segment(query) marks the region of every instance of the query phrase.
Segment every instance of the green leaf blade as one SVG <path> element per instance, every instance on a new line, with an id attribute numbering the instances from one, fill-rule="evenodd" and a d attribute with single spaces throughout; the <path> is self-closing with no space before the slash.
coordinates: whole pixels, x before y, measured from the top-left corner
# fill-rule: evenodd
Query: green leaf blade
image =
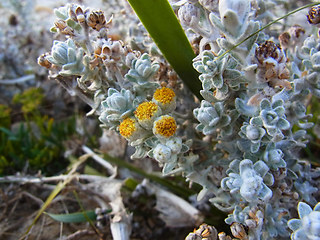
<path id="1" fill-rule="evenodd" d="M 189 42 L 179 22 L 167 0 L 127 0 L 130 4 L 147 30 L 154 41 L 161 51 L 164 56 L 180 77 L 188 88 L 189 88 L 194 95 L 201 99 L 200 90 L 202 89 L 201 84 L 198 78 L 199 74 L 192 66 L 192 61 L 195 55 Z"/>
<path id="2" fill-rule="evenodd" d="M 96 220 L 97 216 L 95 213 L 95 211 L 91 210 L 92 211 L 80 212 L 73 213 L 67 214 L 59 214 L 45 213 L 53 219 L 60 222 L 69 223 L 74 223 L 87 222 L 88 220 L 88 218 L 93 221 Z"/>

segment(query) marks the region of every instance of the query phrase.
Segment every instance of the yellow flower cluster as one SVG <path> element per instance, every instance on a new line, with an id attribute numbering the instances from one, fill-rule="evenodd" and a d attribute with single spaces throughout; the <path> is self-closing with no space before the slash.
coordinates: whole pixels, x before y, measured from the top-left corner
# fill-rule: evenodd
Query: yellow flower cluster
<path id="1" fill-rule="evenodd" d="M 138 106 L 134 112 L 134 117 L 127 118 L 123 120 L 120 124 L 119 129 L 120 134 L 128 140 L 133 141 L 143 136 L 146 132 L 146 130 L 153 130 L 153 132 L 156 136 L 168 138 L 174 135 L 176 131 L 177 127 L 176 123 L 174 118 L 168 115 L 163 115 L 169 111 L 173 111 L 175 107 L 175 95 L 174 91 L 166 87 L 164 87 L 156 90 L 153 96 L 153 101 L 147 101 L 142 103 Z M 161 110 L 165 108 L 165 112 Z"/>

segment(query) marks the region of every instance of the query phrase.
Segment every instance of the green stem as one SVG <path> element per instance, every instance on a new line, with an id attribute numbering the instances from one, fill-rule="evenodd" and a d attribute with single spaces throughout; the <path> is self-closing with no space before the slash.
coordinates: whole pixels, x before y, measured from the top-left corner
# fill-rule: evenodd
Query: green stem
<path id="1" fill-rule="evenodd" d="M 158 176 L 153 174 L 147 173 L 141 169 L 136 167 L 133 165 L 123 160 L 109 156 L 109 155 L 104 154 L 103 156 L 105 160 L 118 166 L 121 167 L 125 168 L 140 175 L 141 176 L 151 180 L 169 189 L 176 194 L 186 199 L 191 195 L 195 194 L 196 192 L 190 189 L 184 188 L 180 186 L 173 182 L 171 182 Z"/>

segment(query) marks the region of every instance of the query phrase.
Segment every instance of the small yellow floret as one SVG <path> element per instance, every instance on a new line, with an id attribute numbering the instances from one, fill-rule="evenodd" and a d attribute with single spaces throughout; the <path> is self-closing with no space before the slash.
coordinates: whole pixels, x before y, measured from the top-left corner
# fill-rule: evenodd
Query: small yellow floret
<path id="1" fill-rule="evenodd" d="M 175 96 L 175 94 L 173 90 L 169 88 L 165 87 L 163 87 L 161 88 L 156 90 L 153 96 L 154 99 L 159 102 L 163 104 L 167 104 L 173 101 Z"/>
<path id="2" fill-rule="evenodd" d="M 174 118 L 170 116 L 162 116 L 161 118 L 154 123 L 154 133 L 166 137 L 170 137 L 174 135 L 176 131 L 177 127 L 176 123 Z"/>
<path id="3" fill-rule="evenodd" d="M 129 139 L 136 130 L 136 128 L 134 119 L 131 118 L 127 118 L 121 122 L 119 128 L 120 134 L 124 137 Z"/>
<path id="4" fill-rule="evenodd" d="M 158 110 L 158 106 L 155 103 L 151 102 L 143 102 L 137 107 L 135 112 L 134 113 L 136 118 L 141 121 L 146 120 L 147 120 L 151 119 Z"/>

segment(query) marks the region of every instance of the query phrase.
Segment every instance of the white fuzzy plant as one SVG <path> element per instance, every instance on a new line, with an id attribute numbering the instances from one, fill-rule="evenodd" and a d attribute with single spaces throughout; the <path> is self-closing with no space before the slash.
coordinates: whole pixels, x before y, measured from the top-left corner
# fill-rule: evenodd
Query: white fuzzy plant
<path id="1" fill-rule="evenodd" d="M 193 103 L 192 119 L 190 108 L 182 105 L 190 103 L 190 99 L 181 88 L 159 87 L 162 80 L 158 70 L 168 65 L 153 47 L 150 54 L 145 53 L 150 46 L 150 40 L 143 41 L 146 37 L 141 29 L 134 31 L 131 24 L 130 32 L 133 39 L 139 39 L 139 50 L 135 51 L 125 42 L 108 38 L 109 24 L 101 11 L 84 10 L 80 6 L 69 5 L 55 11 L 57 18 L 54 30 L 68 36 L 68 41 L 55 41 L 50 54 L 39 57 L 39 63 L 51 70 L 51 75 L 70 91 L 77 94 L 91 106 L 105 128 L 117 131 L 137 150 L 131 158 L 137 159 L 147 157 L 154 158 L 163 168 L 163 175 L 182 174 L 187 180 L 201 185 L 203 189 L 198 195 L 198 200 L 211 195 L 210 202 L 216 207 L 229 214 L 225 221 L 229 225 L 234 236 L 240 239 L 287 239 L 291 235 L 291 239 L 320 239 L 318 205 L 312 210 L 306 203 L 315 206 L 319 198 L 318 191 L 320 170 L 298 156 L 298 151 L 306 146 L 308 135 L 306 130 L 314 126 L 309 120 L 312 114 L 307 114 L 308 99 L 312 96 L 320 97 L 320 42 L 316 27 L 310 24 L 307 29 L 287 22 L 274 24 L 273 29 L 257 32 L 267 19 L 273 19 L 296 1 L 256 0 L 182 0 L 171 3 L 198 53 L 192 65 L 200 74 L 202 101 Z M 308 16 L 309 23 L 316 24 L 320 22 L 320 7 L 313 7 Z M 291 218 L 296 217 L 295 211 L 297 204 L 301 220 Z M 178 112 L 187 109 L 189 113 L 183 114 Z M 189 128 L 182 127 L 187 120 Z M 236 45 L 245 40 L 241 45 Z"/>

